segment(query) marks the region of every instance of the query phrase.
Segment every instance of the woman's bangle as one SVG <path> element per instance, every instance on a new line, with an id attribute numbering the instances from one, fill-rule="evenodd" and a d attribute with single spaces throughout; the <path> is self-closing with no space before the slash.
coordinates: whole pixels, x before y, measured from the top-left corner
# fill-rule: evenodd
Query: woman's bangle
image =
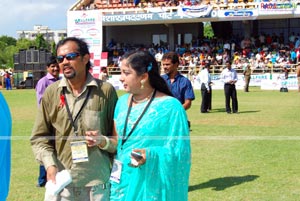
<path id="1" fill-rule="evenodd" d="M 110 142 L 109 138 L 105 136 L 102 136 L 106 139 L 105 140 L 106 143 L 104 147 L 101 147 L 99 144 L 98 147 L 103 150 L 107 150 L 109 148 Z"/>

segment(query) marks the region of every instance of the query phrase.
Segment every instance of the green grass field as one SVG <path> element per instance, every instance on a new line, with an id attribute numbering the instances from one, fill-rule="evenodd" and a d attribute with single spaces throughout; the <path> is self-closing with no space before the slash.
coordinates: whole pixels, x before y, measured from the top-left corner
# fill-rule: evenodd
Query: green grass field
<path id="1" fill-rule="evenodd" d="M 224 95 L 222 90 L 213 90 L 213 110 L 208 114 L 200 114 L 200 107 L 201 98 L 199 90 L 196 91 L 196 98 L 191 109 L 188 110 L 188 115 L 191 122 L 192 165 L 189 188 L 189 200 L 194 201 L 300 201 L 300 93 L 293 91 L 286 93 L 281 93 L 277 91 L 262 91 L 257 88 L 250 88 L 250 94 L 238 90 L 239 114 L 226 114 L 224 108 Z M 10 107 L 13 119 L 12 158 L 12 167 L 10 193 L 8 199 L 10 201 L 36 201 L 43 200 L 44 188 L 35 188 L 38 172 L 38 165 L 34 160 L 29 141 L 31 131 L 36 114 L 37 108 L 34 90 L 15 90 L 9 91 L 1 90 Z"/>

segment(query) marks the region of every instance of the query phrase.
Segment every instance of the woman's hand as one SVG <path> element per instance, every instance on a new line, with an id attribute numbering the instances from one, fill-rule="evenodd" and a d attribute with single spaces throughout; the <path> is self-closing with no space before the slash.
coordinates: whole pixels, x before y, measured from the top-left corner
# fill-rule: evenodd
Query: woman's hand
<path id="1" fill-rule="evenodd" d="M 136 167 L 143 165 L 144 163 L 145 165 L 146 159 L 146 150 L 144 149 L 134 149 L 133 152 L 135 152 L 141 155 L 141 158 L 139 159 L 135 157 L 134 158 L 131 154 L 131 159 L 137 161 L 133 163 L 135 164 L 131 164 Z"/>

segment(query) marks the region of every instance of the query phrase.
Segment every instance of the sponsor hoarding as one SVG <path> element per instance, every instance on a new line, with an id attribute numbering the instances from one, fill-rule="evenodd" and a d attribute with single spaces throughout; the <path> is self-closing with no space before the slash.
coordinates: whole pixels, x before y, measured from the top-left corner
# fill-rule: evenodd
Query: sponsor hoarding
<path id="1" fill-rule="evenodd" d="M 92 65 L 96 68 L 94 69 L 99 69 L 100 65 L 101 56 L 102 48 L 102 13 L 96 10 L 91 10 L 87 11 L 68 11 L 67 18 L 68 18 L 67 29 L 67 33 L 68 37 L 76 37 L 81 38 L 85 40 L 89 46 L 89 48 L 91 59 Z"/>

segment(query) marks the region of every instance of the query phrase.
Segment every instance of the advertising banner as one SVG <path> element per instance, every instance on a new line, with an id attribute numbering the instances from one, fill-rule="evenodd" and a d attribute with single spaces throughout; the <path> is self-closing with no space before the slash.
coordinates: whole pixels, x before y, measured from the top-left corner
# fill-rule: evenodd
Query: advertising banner
<path id="1" fill-rule="evenodd" d="M 288 77 L 288 79 L 285 79 L 284 74 L 272 74 L 272 79 L 270 79 L 262 80 L 261 87 L 262 90 L 280 90 L 280 88 L 286 88 L 289 90 L 296 90 L 298 89 L 297 78 L 296 74 L 290 74 Z"/>
<path id="2" fill-rule="evenodd" d="M 263 74 L 257 74 L 251 75 L 250 86 L 260 87 L 263 90 L 278 90 L 278 91 L 283 87 L 288 88 L 288 90 L 296 90 L 298 89 L 297 80 L 296 74 L 290 74 L 287 79 L 285 79 L 283 74 L 276 73 L 276 74 L 265 73 Z M 219 90 L 223 90 L 224 88 L 224 84 L 222 80 L 220 78 L 220 74 L 213 74 L 215 75 L 211 75 L 212 87 L 212 89 Z M 119 81 L 120 75 L 111 75 L 108 81 L 109 82 L 114 85 L 115 89 L 123 89 L 123 84 Z M 196 75 L 190 78 L 190 79 L 195 90 L 200 90 L 201 88 L 201 84 L 200 79 L 198 75 Z M 241 90 L 245 89 L 244 88 L 245 83 L 244 79 L 244 75 L 240 74 L 238 74 L 238 80 L 236 84 L 236 89 Z M 182 74 L 185 76 L 187 75 Z"/>
<path id="3" fill-rule="evenodd" d="M 256 10 L 244 10 L 238 9 L 240 10 L 218 10 L 217 15 L 217 16 L 223 20 L 252 20 L 256 19 L 258 15 L 258 11 Z"/>
<path id="4" fill-rule="evenodd" d="M 93 67 L 97 67 L 94 69 L 99 69 L 100 65 L 101 56 L 102 48 L 102 13 L 96 10 L 89 10 L 87 11 L 68 11 L 67 16 L 68 21 L 67 24 L 67 33 L 68 37 L 76 37 L 84 39 L 88 44 L 91 58 L 91 62 Z"/>
<path id="5" fill-rule="evenodd" d="M 212 6 L 204 5 L 200 5 L 202 6 L 179 7 L 178 6 L 177 12 L 166 12 L 166 9 L 162 8 L 153 8 L 149 9 L 149 13 L 140 13 L 120 14 L 116 13 L 112 14 L 107 14 L 106 12 L 103 16 L 103 22 L 106 26 L 106 24 L 111 24 L 123 22 L 140 22 L 149 21 L 147 22 L 156 21 L 163 21 L 167 22 L 168 20 L 187 19 L 194 18 L 198 18 L 202 17 L 209 18 L 212 10 Z"/>
<path id="6" fill-rule="evenodd" d="M 194 18 L 205 17 L 209 16 L 212 10 L 212 6 L 206 5 L 202 5 L 198 6 L 193 6 L 179 7 L 177 11 L 178 15 L 182 17 Z"/>
<path id="7" fill-rule="evenodd" d="M 221 80 L 220 75 L 221 74 L 213 74 L 215 75 L 211 75 L 212 89 L 224 89 L 224 82 Z M 238 75 L 238 80 L 235 85 L 236 87 L 236 89 L 243 89 L 244 85 L 244 82 L 243 75 Z M 193 88 L 196 89 L 201 89 L 201 82 L 199 76 L 197 76 L 199 75 L 195 76 L 193 82 L 192 80 Z"/>
<path id="8" fill-rule="evenodd" d="M 249 86 L 254 86 L 259 87 L 263 90 L 278 90 L 282 87 L 288 88 L 290 90 L 296 90 L 298 89 L 297 80 L 296 74 L 290 74 L 287 79 L 285 79 L 284 74 L 274 73 L 276 74 L 265 73 L 263 74 L 257 74 L 251 75 Z M 223 89 L 224 83 L 221 81 L 219 73 L 217 76 L 217 74 L 215 75 L 211 75 L 212 83 L 213 81 L 212 89 Z M 236 88 L 239 89 L 243 89 L 245 84 L 244 77 L 244 75 L 238 74 L 238 80 L 236 84 Z M 194 89 L 200 89 L 200 80 L 198 76 L 196 76 L 193 81 L 193 85 Z"/>
<path id="9" fill-rule="evenodd" d="M 295 8 L 294 13 L 294 17 L 300 17 L 300 5 L 296 5 Z"/>
<path id="10" fill-rule="evenodd" d="M 294 4 L 287 2 L 286 3 L 284 2 L 280 3 L 282 2 L 262 2 L 264 3 L 260 3 L 259 10 L 259 15 L 282 15 L 293 14 L 294 10 Z"/>

